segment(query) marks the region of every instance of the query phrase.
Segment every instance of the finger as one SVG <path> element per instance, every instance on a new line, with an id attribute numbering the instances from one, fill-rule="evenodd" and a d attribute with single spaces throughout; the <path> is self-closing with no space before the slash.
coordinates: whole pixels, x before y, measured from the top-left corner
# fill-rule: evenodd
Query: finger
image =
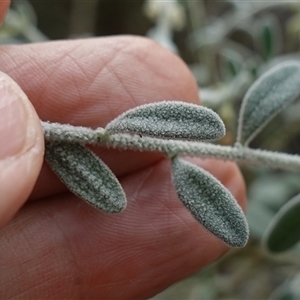
<path id="1" fill-rule="evenodd" d="M 8 10 L 10 4 L 10 0 L 1 0 L 0 3 L 0 23 L 1 25 L 4 20 L 6 14 Z"/>
<path id="2" fill-rule="evenodd" d="M 178 199 L 171 183 L 169 161 L 164 160 L 152 166 L 123 178 L 122 183 L 128 197 L 128 208 L 120 215 L 107 215 L 99 212 L 71 195 L 67 194 L 31 203 L 20 213 L 14 221 L 2 231 L 0 238 L 11 242 L 0 244 L 1 265 L 0 283 L 7 288 L 0 290 L 0 298 L 20 297 L 24 298 L 41 297 L 50 297 L 58 299 L 80 298 L 87 299 L 95 298 L 104 299 L 135 299 L 148 298 L 166 288 L 173 283 L 192 274 L 224 253 L 228 248 L 219 240 L 206 231 L 199 223 L 194 220 Z M 237 174 L 236 165 L 226 162 L 219 162 L 218 167 L 213 169 L 215 174 L 229 186 L 234 186 L 234 195 L 243 207 L 245 199 L 245 188 L 241 177 L 232 177 L 227 174 Z M 193 160 L 206 168 L 215 162 L 197 160 Z M 31 272 L 23 272 L 24 269 Z"/>
<path id="3" fill-rule="evenodd" d="M 176 56 L 148 39 L 132 37 L 115 37 L 61 42 L 55 42 L 32 45 L 12 46 L 3 47 L 0 56 L 0 64 L 3 70 L 8 73 L 18 82 L 34 105 L 40 119 L 93 127 L 104 126 L 112 119 L 128 109 L 138 105 L 157 101 L 175 99 L 190 102 L 199 103 L 198 96 L 198 88 L 192 75 L 184 63 Z M 161 155 L 109 150 L 102 150 L 97 152 L 100 156 L 118 176 L 143 168 L 162 158 Z M 44 167 L 32 197 L 36 199 L 49 196 L 66 190 L 49 169 Z"/>
<path id="4" fill-rule="evenodd" d="M 142 104 L 170 99 L 198 103 L 198 88 L 192 75 L 181 59 L 152 41 L 144 38 L 130 37 L 115 37 L 55 42 L 17 46 L 5 46 L 1 48 L 0 64 L 3 71 L 7 73 L 19 84 L 33 104 L 41 120 L 47 120 L 91 127 L 105 126 L 109 121 L 128 109 Z"/>
<path id="5" fill-rule="evenodd" d="M 31 104 L 28 100 L 26 96 L 14 81 L 6 75 L 0 72 L 0 137 L 1 141 L 0 154 L 0 193 L 1 197 L 0 206 L 0 227 L 7 223 L 27 199 L 36 181 L 39 174 L 43 159 L 43 136 L 39 120 Z"/>

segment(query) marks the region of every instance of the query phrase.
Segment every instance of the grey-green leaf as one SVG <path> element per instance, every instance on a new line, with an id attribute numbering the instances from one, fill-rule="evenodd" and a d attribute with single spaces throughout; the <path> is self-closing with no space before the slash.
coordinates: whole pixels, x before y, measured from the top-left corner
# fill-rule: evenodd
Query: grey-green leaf
<path id="1" fill-rule="evenodd" d="M 207 172 L 200 168 L 179 158 L 175 157 L 172 164 L 172 174 L 173 182 L 179 198 L 197 220 L 208 230 L 229 245 L 233 247 L 242 247 L 246 245 L 249 235 L 248 225 L 242 210 L 230 192 L 215 178 Z"/>
<path id="2" fill-rule="evenodd" d="M 57 175 L 67 186 L 72 192 L 93 206 L 107 213 L 117 213 L 123 211 L 126 206 L 126 196 L 120 184 L 115 176 L 107 166 L 91 151 L 82 145 L 77 143 L 59 142 L 46 142 L 45 156 L 50 166 Z"/>
<path id="3" fill-rule="evenodd" d="M 281 252 L 287 250 L 293 246 L 300 241 L 300 194 L 299 194 L 286 203 L 278 212 L 272 220 L 270 224 L 267 229 L 263 239 L 263 243 L 267 249 L 271 252 Z"/>
<path id="4" fill-rule="evenodd" d="M 225 127 L 222 121 L 218 115 L 210 109 L 198 105 L 185 103 L 180 101 L 164 101 L 162 102 L 142 105 L 127 111 L 112 121 L 106 126 L 106 130 L 110 133 L 126 133 L 143 135 L 153 137 L 169 139 L 204 140 L 215 140 L 221 138 L 225 133 Z"/>
<path id="5" fill-rule="evenodd" d="M 285 62 L 273 68 L 267 72 L 256 81 L 248 91 L 244 97 L 240 112 L 239 121 L 237 141 L 242 144 L 247 145 L 269 121 L 291 102 L 300 96 L 300 62 Z"/>

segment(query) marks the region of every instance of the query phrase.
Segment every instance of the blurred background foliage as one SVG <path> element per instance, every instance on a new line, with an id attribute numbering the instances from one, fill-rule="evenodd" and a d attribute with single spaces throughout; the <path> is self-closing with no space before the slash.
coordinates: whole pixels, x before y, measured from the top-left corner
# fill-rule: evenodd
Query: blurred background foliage
<path id="1" fill-rule="evenodd" d="M 290 59 L 299 60 L 300 30 L 300 1 L 243 1 L 225 0 L 221 1 L 203 0 L 192 1 L 184 0 L 153 1 L 145 0 L 128 1 L 120 0 L 111 1 L 95 0 L 66 0 L 62 1 L 14 0 L 0 32 L 0 42 L 4 44 L 40 42 L 48 40 L 80 38 L 121 34 L 131 34 L 148 36 L 182 57 L 194 74 L 199 86 L 199 94 L 203 104 L 217 111 L 225 122 L 228 134 L 221 140 L 222 144 L 233 144 L 235 140 L 237 121 L 240 104 L 244 94 L 257 77 L 276 63 Z M 291 173 L 263 168 L 257 167 L 241 167 L 247 182 L 249 203 L 247 213 L 251 231 L 251 237 L 248 246 L 243 249 L 233 250 L 215 263 L 153 298 L 157 300 L 190 299 L 300 299 L 300 246 L 296 246 L 290 251 L 275 255 L 267 252 L 260 244 L 266 228 L 280 207 L 300 191 L 299 175 Z M 300 152 L 300 103 L 296 101 L 293 105 L 286 109 L 265 128 L 251 144 L 252 147 L 297 154 Z"/>

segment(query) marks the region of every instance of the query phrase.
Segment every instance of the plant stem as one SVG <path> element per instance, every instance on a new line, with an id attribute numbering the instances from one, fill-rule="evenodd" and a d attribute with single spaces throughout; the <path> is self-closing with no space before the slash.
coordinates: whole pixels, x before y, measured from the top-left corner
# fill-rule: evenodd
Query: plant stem
<path id="1" fill-rule="evenodd" d="M 122 134 L 110 134 L 103 128 L 98 128 L 94 130 L 90 128 L 54 123 L 42 122 L 45 138 L 48 141 L 63 141 L 76 142 L 84 144 L 88 144 L 105 146 L 109 148 L 114 148 L 128 150 L 163 152 L 167 156 L 182 155 L 199 156 L 205 158 L 215 158 L 225 160 L 234 161 L 243 164 L 248 164 L 262 166 L 267 166 L 273 168 L 286 170 L 300 172 L 300 156 L 257 149 L 253 149 L 237 144 L 234 147 L 217 145 L 211 143 L 167 140 L 157 138 L 141 137 L 136 135 Z"/>

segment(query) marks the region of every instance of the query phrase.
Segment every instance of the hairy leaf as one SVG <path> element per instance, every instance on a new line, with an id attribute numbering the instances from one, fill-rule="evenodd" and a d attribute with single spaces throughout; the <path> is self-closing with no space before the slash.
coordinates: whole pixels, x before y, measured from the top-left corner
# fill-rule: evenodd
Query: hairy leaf
<path id="1" fill-rule="evenodd" d="M 264 236 L 263 242 L 267 249 L 272 252 L 281 252 L 287 250 L 293 246 L 300 241 L 300 193 L 288 202 L 281 208 L 273 219 L 268 227 Z"/>
<path id="2" fill-rule="evenodd" d="M 190 104 L 178 101 L 164 101 L 162 102 L 142 105 L 127 111 L 112 121 L 106 126 L 106 130 L 110 133 L 128 133 L 168 139 L 204 140 L 213 140 L 221 138 L 225 133 L 225 128 L 223 123 L 219 116 L 210 109 L 198 105 Z"/>
<path id="3" fill-rule="evenodd" d="M 200 168 L 192 164 L 177 158 L 173 158 L 173 170 L 172 175 L 174 184 L 179 198 L 192 214 L 202 225 L 219 238 L 232 247 L 243 247 L 247 242 L 249 234 L 248 225 L 241 208 L 228 190 L 215 178 L 207 172 Z"/>
<path id="4" fill-rule="evenodd" d="M 268 122 L 286 106 L 300 95 L 300 62 L 285 62 L 271 69 L 255 82 L 245 95 L 240 112 L 237 141 L 243 144 L 247 145 Z"/>
<path id="5" fill-rule="evenodd" d="M 92 151 L 78 143 L 58 142 L 46 142 L 45 156 L 50 166 L 57 175 L 67 186 L 72 192 L 93 206 L 107 213 L 118 213 L 125 209 L 126 205 L 126 197 L 122 188 L 114 174 L 111 171 Z"/>

